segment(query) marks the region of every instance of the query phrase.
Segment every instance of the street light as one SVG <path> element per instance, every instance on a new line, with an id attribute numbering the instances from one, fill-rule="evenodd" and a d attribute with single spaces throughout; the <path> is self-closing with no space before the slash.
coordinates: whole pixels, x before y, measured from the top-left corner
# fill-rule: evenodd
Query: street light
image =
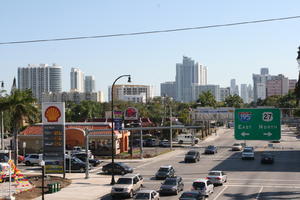
<path id="1" fill-rule="evenodd" d="M 1 147 L 3 151 L 4 149 L 4 128 L 3 115 L 3 111 L 1 111 Z M 3 91 L 4 86 L 4 82 L 2 81 L 0 81 L 1 83 L 1 88 Z"/>
<path id="2" fill-rule="evenodd" d="M 111 120 L 112 118 L 111 123 L 112 123 L 111 128 L 111 149 L 112 165 L 112 170 L 111 185 L 113 185 L 115 184 L 114 173 L 114 167 L 115 169 L 114 162 L 114 153 L 115 155 L 114 148 L 114 112 L 113 95 L 113 89 L 116 82 L 118 80 L 123 77 L 128 77 L 128 81 L 130 84 L 131 80 L 131 76 L 129 75 L 122 75 L 120 76 L 116 79 L 115 80 L 112 85 L 111 90 Z"/>
<path id="3" fill-rule="evenodd" d="M 298 49 L 298 55 L 296 59 L 297 59 L 299 69 L 300 71 L 300 46 L 298 47 L 299 51 Z"/>

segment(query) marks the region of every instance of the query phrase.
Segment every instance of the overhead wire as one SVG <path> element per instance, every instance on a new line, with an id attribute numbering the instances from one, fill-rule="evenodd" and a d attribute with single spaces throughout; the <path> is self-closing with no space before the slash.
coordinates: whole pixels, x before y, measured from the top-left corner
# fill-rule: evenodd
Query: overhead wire
<path id="1" fill-rule="evenodd" d="M 249 21 L 237 22 L 233 23 L 219 24 L 203 26 L 189 27 L 172 29 L 160 30 L 144 31 L 140 32 L 122 33 L 113 34 L 101 35 L 87 36 L 67 37 L 63 38 L 41 39 L 32 40 L 16 41 L 0 42 L 0 45 L 25 44 L 28 43 L 32 43 L 51 42 L 58 41 L 79 40 L 87 39 L 104 38 L 118 37 L 129 36 L 133 36 L 151 34 L 165 33 L 174 32 L 184 31 L 195 30 L 203 29 L 216 28 L 223 27 L 236 26 L 250 24 L 263 23 L 277 21 L 296 19 L 300 18 L 300 16 L 290 16 L 288 17 L 274 18 Z"/>

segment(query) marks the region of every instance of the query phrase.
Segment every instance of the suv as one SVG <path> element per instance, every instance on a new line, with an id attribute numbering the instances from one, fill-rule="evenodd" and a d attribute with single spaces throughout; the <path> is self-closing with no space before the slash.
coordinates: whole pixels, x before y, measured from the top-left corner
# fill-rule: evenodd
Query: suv
<path id="1" fill-rule="evenodd" d="M 214 189 L 214 185 L 213 184 L 210 180 L 206 179 L 198 179 L 194 181 L 192 185 L 192 191 L 194 191 L 195 190 L 200 192 L 201 194 L 206 196 L 207 198 L 209 195 L 209 194 L 213 193 Z"/>
<path id="2" fill-rule="evenodd" d="M 184 184 L 182 178 L 183 177 L 176 176 L 178 177 L 166 178 L 165 180 L 162 184 L 159 191 L 160 194 L 164 194 L 169 193 L 175 194 L 177 195 L 181 190 L 182 192 L 184 188 Z"/>
<path id="3" fill-rule="evenodd" d="M 185 156 L 184 161 L 185 162 L 189 162 L 193 161 L 191 162 L 196 162 L 200 160 L 200 154 L 199 152 L 194 150 L 190 150 L 190 152 L 189 150 Z"/>
<path id="4" fill-rule="evenodd" d="M 161 166 L 155 175 L 155 178 L 158 179 L 164 179 L 168 177 L 174 177 L 175 175 L 175 169 L 170 165 L 166 165 L 168 166 Z"/>
<path id="5" fill-rule="evenodd" d="M 252 147 L 245 147 L 242 153 L 242 157 L 243 161 L 245 159 L 250 159 L 254 160 L 255 156 L 254 155 L 254 148 Z"/>
<path id="6" fill-rule="evenodd" d="M 40 163 L 43 159 L 43 154 L 28 154 L 25 158 L 25 164 L 26 166 L 33 165 L 35 164 L 40 165 Z"/>
<path id="7" fill-rule="evenodd" d="M 143 185 L 143 177 L 139 174 L 127 174 L 119 178 L 115 185 L 112 187 L 111 191 L 111 195 L 112 197 L 121 196 L 129 196 L 131 199 L 135 193 L 139 190 L 140 190 Z"/>

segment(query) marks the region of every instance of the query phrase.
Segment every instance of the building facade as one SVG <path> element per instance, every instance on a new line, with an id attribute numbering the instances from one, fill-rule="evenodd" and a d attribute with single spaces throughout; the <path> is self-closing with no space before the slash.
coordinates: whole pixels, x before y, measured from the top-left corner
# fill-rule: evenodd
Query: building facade
<path id="1" fill-rule="evenodd" d="M 256 103 L 258 99 L 264 100 L 266 97 L 266 88 L 267 80 L 268 80 L 270 75 L 268 73 L 268 68 L 261 68 L 261 74 L 253 74 L 252 79 L 253 77 L 253 99 Z"/>
<path id="2" fill-rule="evenodd" d="M 100 96 L 104 94 L 100 92 L 81 92 L 83 93 L 77 92 L 49 92 L 47 93 L 43 93 L 42 98 L 42 102 L 65 102 L 70 101 L 75 103 L 78 104 L 82 101 L 88 101 L 103 102 L 103 98 L 104 97 Z"/>
<path id="3" fill-rule="evenodd" d="M 52 92 L 61 92 L 62 90 L 62 67 L 55 64 L 51 66 L 47 64 L 34 65 L 30 64 L 26 67 L 19 67 L 18 70 L 18 89 L 22 90 L 31 89 L 35 98 L 40 102 L 41 102 L 43 93 Z"/>
<path id="4" fill-rule="evenodd" d="M 267 97 L 277 95 L 285 95 L 288 93 L 289 89 L 289 82 L 288 78 L 285 77 L 281 74 L 277 75 L 279 76 L 270 76 L 268 80 L 266 82 L 266 95 Z"/>
<path id="5" fill-rule="evenodd" d="M 295 79 L 289 79 L 289 90 L 294 90 L 296 86 L 297 80 Z"/>
<path id="6" fill-rule="evenodd" d="M 237 84 L 236 85 L 236 80 L 235 79 L 231 79 L 230 84 L 230 94 L 233 95 L 239 95 L 239 88 Z"/>
<path id="7" fill-rule="evenodd" d="M 246 84 L 241 84 L 241 98 L 242 98 L 244 103 L 249 103 L 249 96 L 248 85 Z"/>
<path id="8" fill-rule="evenodd" d="M 85 92 L 95 92 L 95 80 L 94 76 L 85 76 L 84 83 L 85 88 Z"/>
<path id="9" fill-rule="evenodd" d="M 153 88 L 152 86 L 144 85 L 114 85 L 113 96 L 114 100 L 128 101 L 132 101 L 133 99 L 137 100 L 142 100 L 145 102 L 146 102 L 152 98 L 153 98 L 154 94 Z M 110 102 L 111 100 L 111 85 L 108 89 L 109 99 Z"/>
<path id="10" fill-rule="evenodd" d="M 193 87 L 196 85 L 206 85 L 207 83 L 207 68 L 204 66 L 198 63 L 195 64 L 195 61 L 188 57 L 184 56 L 183 59 L 182 63 L 177 63 L 176 66 L 175 88 L 176 93 L 176 97 L 175 99 L 180 102 L 191 102 L 193 99 L 195 94 L 193 94 Z"/>
<path id="11" fill-rule="evenodd" d="M 199 98 L 199 94 L 200 95 L 204 92 L 210 91 L 213 95 L 214 96 L 216 101 L 221 101 L 220 94 L 220 89 L 219 85 L 194 85 L 192 88 L 192 94 L 193 94 L 192 98 L 194 98 L 191 100 L 195 101 Z"/>
<path id="12" fill-rule="evenodd" d="M 172 97 L 174 99 L 176 99 L 176 86 L 175 82 L 164 82 L 166 83 L 161 83 L 160 86 L 160 92 L 161 96 L 165 96 Z"/>
<path id="13" fill-rule="evenodd" d="M 71 82 L 71 86 L 70 91 L 73 92 L 84 92 L 84 73 L 78 68 L 71 68 L 70 77 Z"/>
<path id="14" fill-rule="evenodd" d="M 224 88 L 220 88 L 220 101 L 225 101 L 226 97 L 228 97 L 230 94 L 230 88 L 228 87 Z"/>

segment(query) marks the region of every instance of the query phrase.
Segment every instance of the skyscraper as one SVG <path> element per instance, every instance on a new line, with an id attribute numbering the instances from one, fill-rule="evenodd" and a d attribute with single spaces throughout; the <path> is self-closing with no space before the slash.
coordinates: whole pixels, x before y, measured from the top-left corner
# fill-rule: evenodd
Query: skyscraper
<path id="1" fill-rule="evenodd" d="M 236 80 L 235 79 L 231 79 L 230 84 L 230 95 L 239 95 L 239 88 L 237 84 L 236 86 Z"/>
<path id="2" fill-rule="evenodd" d="M 85 88 L 85 92 L 95 92 L 95 80 L 94 76 L 85 76 L 85 84 L 84 82 Z"/>
<path id="3" fill-rule="evenodd" d="M 247 84 L 241 84 L 241 98 L 242 98 L 244 103 L 249 103 L 249 95 L 248 88 Z"/>
<path id="4" fill-rule="evenodd" d="M 176 79 L 175 83 L 176 93 L 176 100 L 182 102 L 191 102 L 193 99 L 193 93 L 192 95 L 193 89 L 191 88 L 198 85 L 202 85 L 207 84 L 207 71 L 206 67 L 194 62 L 195 61 L 190 58 L 185 56 L 184 55 L 182 64 L 177 62 L 176 67 Z"/>
<path id="5" fill-rule="evenodd" d="M 84 92 L 84 73 L 78 68 L 71 68 L 70 76 L 71 82 L 71 90 L 69 91 Z"/>
<path id="6" fill-rule="evenodd" d="M 160 84 L 161 90 L 160 88 L 161 96 L 165 96 L 172 97 L 174 99 L 176 98 L 175 83 L 176 82 L 165 82 Z"/>
<path id="7" fill-rule="evenodd" d="M 19 67 L 18 70 L 18 87 L 20 90 L 31 89 L 33 93 L 34 97 L 36 97 L 40 103 L 42 98 L 42 93 L 47 92 L 61 92 L 62 88 L 62 84 L 61 75 L 62 67 L 55 64 L 51 66 L 50 66 L 46 64 L 34 65 L 30 64 L 26 67 Z"/>
<path id="8" fill-rule="evenodd" d="M 270 77 L 268 68 L 261 68 L 261 74 L 253 74 L 253 97 L 255 102 L 259 99 L 263 100 L 264 99 L 266 98 L 266 87 L 267 79 Z"/>

